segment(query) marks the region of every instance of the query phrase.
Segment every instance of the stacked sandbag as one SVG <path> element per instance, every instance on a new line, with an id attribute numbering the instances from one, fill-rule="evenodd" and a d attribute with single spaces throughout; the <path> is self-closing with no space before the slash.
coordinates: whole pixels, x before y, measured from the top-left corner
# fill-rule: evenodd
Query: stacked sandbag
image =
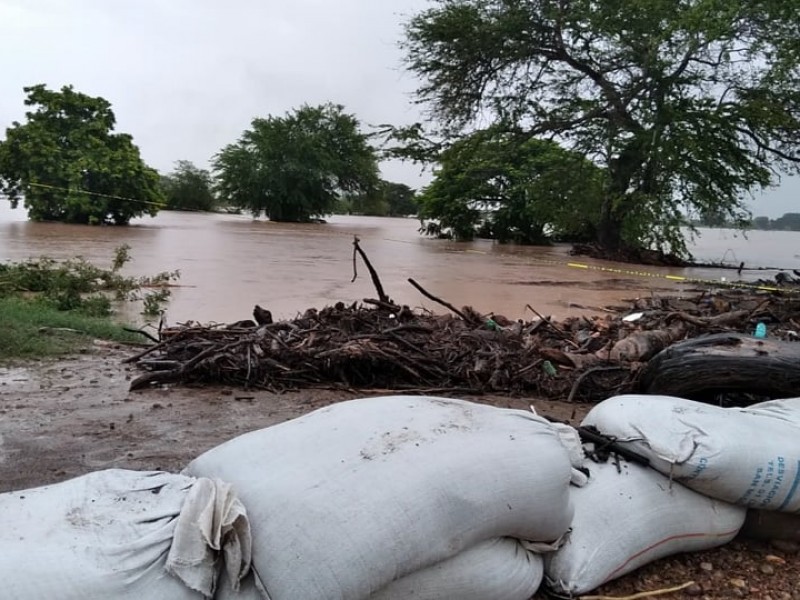
<path id="1" fill-rule="evenodd" d="M 500 538 L 484 542 L 436 565 L 420 570 L 393 582 L 381 590 L 370 596 L 370 600 L 527 600 L 535 594 L 543 580 L 543 562 L 541 555 L 527 549 L 525 544 L 512 538 Z M 214 600 L 264 600 L 270 598 L 261 584 L 256 582 L 251 572 L 238 590 L 234 590 L 223 581 Z"/>
<path id="2" fill-rule="evenodd" d="M 800 511 L 800 398 L 769 401 L 746 408 L 724 408 L 683 399 L 665 396 L 625 395 L 612 398 L 594 407 L 584 419 L 582 425 L 595 427 L 602 434 L 616 438 L 620 444 L 648 458 L 653 467 L 673 480 L 705 495 L 747 507 L 795 513 Z"/>
<path id="3" fill-rule="evenodd" d="M 249 528 L 244 509 L 226 485 L 219 482 L 160 472 L 137 472 L 121 470 L 106 470 L 79 477 L 59 484 L 0 494 L 0 580 L 5 600 L 27 600 L 51 598 L 62 600 L 88 600 L 164 598 L 174 600 L 200 600 L 213 597 L 221 562 L 227 562 L 226 577 L 234 588 L 247 572 L 250 558 Z"/>
<path id="4" fill-rule="evenodd" d="M 272 600 L 399 598 L 410 592 L 431 600 L 457 597 L 481 575 L 497 587 L 481 591 L 482 597 L 527 600 L 541 576 L 541 564 L 515 541 L 499 541 L 505 537 L 536 542 L 555 542 L 568 530 L 572 516 L 568 490 L 571 468 L 567 453 L 548 422 L 530 413 L 441 398 L 393 396 L 344 402 L 273 427 L 243 435 L 198 457 L 185 471 L 190 475 L 217 478 L 231 483 L 247 508 L 253 533 L 253 569 Z M 509 578 L 492 576 L 493 566 L 512 553 L 521 558 L 505 568 L 522 573 Z"/>
<path id="5" fill-rule="evenodd" d="M 569 597 L 583 594 L 655 560 L 680 552 L 704 550 L 724 544 L 733 539 L 744 522 L 746 509 L 706 497 L 673 482 L 660 473 L 633 463 L 622 462 L 618 464 L 611 463 L 589 463 L 589 482 L 582 488 L 573 487 L 571 492 L 575 513 L 570 534 L 562 548 L 545 557 L 545 575 L 548 587 L 553 591 Z"/>
<path id="6" fill-rule="evenodd" d="M 443 562 L 415 572 L 391 583 L 380 591 L 370 596 L 370 600 L 442 600 L 446 599 L 471 600 L 527 600 L 535 594 L 541 584 L 543 576 L 543 561 L 540 555 L 526 549 L 525 544 L 513 538 L 500 538 L 481 543 Z"/>

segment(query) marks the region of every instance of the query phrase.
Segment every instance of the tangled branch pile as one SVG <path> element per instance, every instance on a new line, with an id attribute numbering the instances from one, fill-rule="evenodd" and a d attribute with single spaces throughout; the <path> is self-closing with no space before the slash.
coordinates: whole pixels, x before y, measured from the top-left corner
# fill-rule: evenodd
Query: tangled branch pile
<path id="1" fill-rule="evenodd" d="M 770 338 L 794 339 L 800 329 L 800 299 L 795 295 L 767 294 L 733 290 L 699 293 L 694 299 L 654 298 L 634 300 L 630 306 L 609 308 L 603 316 L 574 317 L 558 322 L 537 314 L 535 320 L 514 322 L 497 315 L 484 316 L 467 307 L 456 311 L 458 316 L 421 313 L 394 304 L 380 291 L 381 299 L 348 306 L 340 304 L 320 310 L 310 309 L 296 319 L 261 325 L 249 322 L 213 327 L 191 325 L 165 330 L 159 343 L 128 360 L 148 371 L 133 381 L 131 390 L 162 383 L 225 383 L 275 391 L 313 387 L 429 393 L 477 393 L 528 394 L 543 397 L 595 401 L 613 394 L 637 391 L 638 375 L 649 358 L 674 342 L 703 334 L 731 331 L 751 333 L 758 322 L 768 323 Z"/>

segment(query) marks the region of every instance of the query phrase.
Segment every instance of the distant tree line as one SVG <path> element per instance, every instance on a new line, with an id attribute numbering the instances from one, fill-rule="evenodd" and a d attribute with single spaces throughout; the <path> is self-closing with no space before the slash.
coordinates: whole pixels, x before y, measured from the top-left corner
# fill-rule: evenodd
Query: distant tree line
<path id="1" fill-rule="evenodd" d="M 728 220 L 719 215 L 707 215 L 701 218 L 695 219 L 687 222 L 687 225 L 695 227 L 742 229 L 746 229 L 786 231 L 800 231 L 800 213 L 785 213 L 780 218 L 772 219 L 766 216 L 759 216 L 754 218 L 741 221 L 734 221 Z"/>
<path id="2" fill-rule="evenodd" d="M 761 216 L 755 217 L 752 221 L 752 228 L 762 230 L 777 230 L 800 231 L 800 213 L 785 213 L 777 219 L 770 219 L 765 216 Z"/>
<path id="3" fill-rule="evenodd" d="M 81 94 L 68 85 L 57 91 L 38 85 L 24 88 L 28 108 L 25 123 L 14 122 L 0 143 L 0 190 L 10 198 L 13 207 L 22 201 L 31 219 L 90 224 L 128 224 L 133 217 L 156 214 L 160 209 L 202 211 L 232 208 L 266 216 L 275 221 L 307 221 L 336 212 L 384 216 L 403 216 L 417 213 L 414 190 L 402 184 L 385 181 L 379 177 L 379 154 L 355 116 L 346 113 L 341 105 L 303 106 L 284 115 L 253 119 L 251 127 L 237 141 L 224 147 L 212 160 L 212 171 L 199 168 L 190 161 L 180 160 L 169 174 L 160 174 L 144 162 L 130 135 L 114 132 L 116 118 L 107 99 Z"/>

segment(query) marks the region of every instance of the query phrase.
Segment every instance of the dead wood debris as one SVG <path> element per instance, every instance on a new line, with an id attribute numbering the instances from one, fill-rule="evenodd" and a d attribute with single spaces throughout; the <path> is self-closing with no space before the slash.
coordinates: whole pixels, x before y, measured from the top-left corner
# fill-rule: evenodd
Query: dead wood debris
<path id="1" fill-rule="evenodd" d="M 132 391 L 157 384 L 223 383 L 278 392 L 311 387 L 369 390 L 377 389 L 411 393 L 510 394 L 593 402 L 618 393 L 638 392 L 638 377 L 646 361 L 672 343 L 704 334 L 734 331 L 751 334 L 759 321 L 767 324 L 770 338 L 796 340 L 800 331 L 800 295 L 732 289 L 701 292 L 691 299 L 658 297 L 630 300 L 628 306 L 608 307 L 602 316 L 573 317 L 557 322 L 529 307 L 537 319 L 512 321 L 500 315 L 483 315 L 469 307 L 457 308 L 427 291 L 417 282 L 408 280 L 424 295 L 455 313 L 438 316 L 394 304 L 384 291 L 377 274 L 354 239 L 354 249 L 365 261 L 379 297 L 347 306 L 341 303 L 318 310 L 311 308 L 295 319 L 258 325 L 248 320 L 229 325 L 207 326 L 191 323 L 160 331 L 159 342 L 127 360 L 146 371 L 131 383 Z"/>
<path id="2" fill-rule="evenodd" d="M 529 321 L 511 321 L 499 315 L 481 315 L 467 306 L 458 311 L 463 317 L 419 312 L 381 300 L 346 306 L 340 303 L 320 310 L 310 309 L 295 319 L 257 326 L 201 326 L 193 323 L 161 331 L 161 341 L 128 360 L 146 371 L 132 382 L 131 390 L 164 383 L 224 383 L 274 391 L 314 387 L 395 390 L 410 393 L 497 393 L 590 401 L 603 399 L 614 393 L 637 392 L 637 376 L 648 359 L 671 343 L 703 334 L 729 331 L 752 332 L 758 322 L 766 322 L 771 338 L 796 340 L 800 322 L 800 297 L 771 295 L 732 290 L 713 294 L 701 293 L 693 299 L 661 298 L 637 299 L 627 307 L 615 307 L 616 312 L 592 317 L 573 317 L 557 322 L 542 317 Z M 624 320 L 634 312 L 642 315 L 634 320 Z"/>

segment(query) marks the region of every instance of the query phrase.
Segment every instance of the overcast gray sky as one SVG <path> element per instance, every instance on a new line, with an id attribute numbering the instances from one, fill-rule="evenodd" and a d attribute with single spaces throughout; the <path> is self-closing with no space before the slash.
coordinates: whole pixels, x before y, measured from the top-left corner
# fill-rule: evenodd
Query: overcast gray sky
<path id="1" fill-rule="evenodd" d="M 413 77 L 402 70 L 402 54 L 397 46 L 403 22 L 428 4 L 423 0 L 0 0 L 0 131 L 24 116 L 22 86 L 43 83 L 54 89 L 72 83 L 77 90 L 109 99 L 117 116 L 118 130 L 132 134 L 148 164 L 167 172 L 176 160 L 188 159 L 203 167 L 220 148 L 236 139 L 255 116 L 279 115 L 304 103 L 338 102 L 367 124 L 407 124 L 421 119 L 417 108 L 411 104 L 411 93 L 417 85 Z M 787 212 L 800 212 L 800 182 L 791 180 L 755 203 L 754 212 L 775 217 Z M 419 187 L 427 181 L 416 166 L 394 163 L 383 166 L 384 178 Z"/>

